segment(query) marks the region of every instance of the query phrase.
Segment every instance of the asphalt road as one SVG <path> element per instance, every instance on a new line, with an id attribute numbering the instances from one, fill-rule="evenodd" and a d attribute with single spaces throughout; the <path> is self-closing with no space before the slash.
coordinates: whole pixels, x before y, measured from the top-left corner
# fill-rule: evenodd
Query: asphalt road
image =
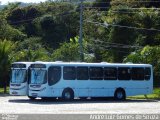
<path id="1" fill-rule="evenodd" d="M 134 100 L 130 99 L 125 101 L 115 101 L 112 99 L 108 99 L 88 100 L 83 100 L 77 99 L 73 101 L 67 102 L 60 100 L 43 100 L 39 99 L 32 101 L 27 98 L 29 97 L 21 96 L 0 96 L 0 114 L 4 115 L 7 114 L 32 114 L 36 115 L 41 114 L 87 114 L 160 114 L 160 101 L 158 100 Z M 37 120 L 45 120 L 43 119 L 45 118 L 41 117 Z M 75 118 L 71 116 L 73 119 Z M 64 118 L 67 120 L 65 117 Z"/>

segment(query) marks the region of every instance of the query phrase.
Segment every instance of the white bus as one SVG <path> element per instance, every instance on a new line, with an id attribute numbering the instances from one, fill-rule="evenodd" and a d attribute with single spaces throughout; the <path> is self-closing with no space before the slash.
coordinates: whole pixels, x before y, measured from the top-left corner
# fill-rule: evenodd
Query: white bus
<path id="1" fill-rule="evenodd" d="M 153 74 L 152 65 L 146 64 L 134 64 L 130 63 L 126 64 L 104 63 L 80 63 L 72 62 L 68 63 L 64 62 L 40 62 L 38 63 L 31 64 L 31 82 L 29 85 L 29 96 L 33 98 L 37 98 L 54 97 L 62 98 L 65 100 L 70 100 L 76 97 L 82 98 L 91 97 L 113 97 L 118 100 L 124 100 L 128 96 L 140 95 L 144 95 L 152 93 L 153 87 Z"/>
<path id="2" fill-rule="evenodd" d="M 30 77 L 30 73 L 29 69 L 32 62 L 14 62 L 11 66 L 11 73 L 10 88 L 10 95 L 28 95 L 28 81 L 29 83 L 28 79 L 30 78 L 29 75 Z"/>

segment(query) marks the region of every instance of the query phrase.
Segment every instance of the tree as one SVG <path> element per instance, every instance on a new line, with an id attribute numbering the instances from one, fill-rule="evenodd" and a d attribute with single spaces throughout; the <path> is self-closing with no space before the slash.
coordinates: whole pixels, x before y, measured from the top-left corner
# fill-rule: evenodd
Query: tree
<path id="1" fill-rule="evenodd" d="M 24 28 L 24 32 L 29 36 L 27 37 L 36 36 L 38 32 L 37 31 L 35 25 L 35 21 L 39 19 L 39 18 L 42 14 L 42 12 L 39 7 L 37 7 L 33 5 L 29 6 L 23 9 L 26 11 L 25 18 L 26 21 L 27 22 L 23 23 Z"/>
<path id="2" fill-rule="evenodd" d="M 107 15 L 107 13 L 105 12 L 100 12 L 100 14 L 97 10 L 93 10 L 93 9 L 91 10 L 85 10 L 84 13 L 84 17 L 83 32 L 83 36 L 84 38 L 87 42 L 87 52 L 95 56 L 94 57 L 93 61 L 95 62 L 108 61 L 108 62 L 111 61 L 110 56 L 106 48 L 107 48 L 106 42 L 107 44 L 109 37 L 109 29 L 102 25 L 100 25 L 102 23 L 103 25 L 104 20 L 103 20 Z M 107 57 L 106 57 L 108 53 L 109 56 Z M 100 24 L 98 24 L 99 22 Z M 89 16 L 91 17 L 88 17 Z M 107 59 L 108 58 L 110 59 Z"/>
<path id="3" fill-rule="evenodd" d="M 9 75 L 9 71 L 12 60 L 12 52 L 15 47 L 15 44 L 13 42 L 6 40 L 0 40 L 0 74 L 1 72 L 0 76 L 0 80 L 4 88 L 4 93 L 6 93 L 6 88 L 8 81 Z"/>
<path id="4" fill-rule="evenodd" d="M 130 52 L 134 51 L 134 48 L 130 47 L 135 44 L 135 40 L 137 36 L 137 34 L 136 30 L 132 28 L 131 30 L 130 26 L 135 26 L 134 17 L 134 13 L 132 14 L 130 14 L 131 11 L 132 13 L 132 10 L 128 10 L 128 6 L 126 4 L 122 5 L 121 4 L 117 6 L 115 6 L 113 5 L 109 11 L 107 16 L 103 18 L 104 23 L 106 23 L 105 26 L 108 27 L 109 31 L 108 38 L 107 42 L 103 44 L 107 49 L 108 47 L 111 56 L 113 56 L 113 62 L 122 62 L 125 56 L 127 56 Z M 112 12 L 112 11 L 116 10 L 117 11 L 116 13 Z M 125 14 L 123 14 L 123 13 L 126 12 L 130 12 Z"/>
<path id="5" fill-rule="evenodd" d="M 9 15 L 7 19 L 12 23 L 20 24 L 23 22 L 19 22 L 25 19 L 25 13 L 26 15 L 25 11 L 26 12 L 23 8 L 18 7 L 14 9 L 9 13 Z"/>
<path id="6" fill-rule="evenodd" d="M 80 61 L 80 55 L 79 48 L 78 37 L 73 38 L 75 39 L 70 39 L 70 42 L 68 43 L 64 42 L 66 43 L 61 44 L 60 48 L 57 49 L 53 52 L 52 57 L 54 61 L 68 61 L 66 62 L 75 61 Z M 87 41 L 83 40 L 84 56 L 84 61 L 88 62 L 92 62 L 94 58 L 95 57 L 91 54 L 88 54 L 86 47 L 87 49 Z"/>
<path id="7" fill-rule="evenodd" d="M 160 5 L 159 1 L 151 0 L 140 1 L 140 0 L 139 1 L 135 0 L 111 0 L 111 5 L 114 5 L 115 6 L 127 4 L 127 6 L 137 8 L 143 7 L 146 8 L 150 8 L 154 7 L 158 8 Z"/>
<path id="8" fill-rule="evenodd" d="M 54 17 L 50 15 L 46 16 L 43 16 L 41 20 L 41 26 L 43 34 L 43 39 L 46 45 L 54 49 L 58 48 L 60 44 L 61 43 L 69 41 L 68 39 L 67 41 L 67 28 L 65 23 L 60 20 L 59 19 L 58 17 Z"/>
<path id="9" fill-rule="evenodd" d="M 111 0 L 96 0 L 94 4 L 93 2 L 93 7 L 97 7 L 99 9 L 97 10 L 104 11 L 105 11 L 109 9 Z"/>
<path id="10" fill-rule="evenodd" d="M 66 43 L 66 42 L 62 44 L 61 44 L 60 48 L 55 50 L 52 55 L 53 60 L 56 61 L 68 61 L 66 62 L 73 61 L 79 61 L 80 59 L 80 54 L 78 54 L 79 52 L 79 48 L 78 50 L 79 46 L 77 39 L 78 40 L 76 37 L 75 39 L 71 39 L 70 42 L 71 43 Z"/>
<path id="11" fill-rule="evenodd" d="M 153 29 L 158 29 L 159 27 L 159 22 L 158 24 L 159 18 L 159 13 L 157 12 L 153 9 L 143 9 L 143 10 L 135 15 L 136 19 L 135 22 L 137 27 L 140 28 L 145 28 L 147 29 L 137 31 L 139 35 L 138 36 L 136 40 L 136 43 L 141 46 L 149 45 L 153 46 L 155 45 L 159 45 L 160 43 L 160 41 L 156 39 L 156 35 L 157 37 L 160 33 L 157 31 Z"/>
<path id="12" fill-rule="evenodd" d="M 3 12 L 7 13 L 8 16 L 8 13 L 11 13 L 9 12 L 16 8 L 20 5 L 20 2 L 13 2 L 15 3 L 10 3 L 3 8 L 5 9 L 2 9 L 2 13 Z"/>
<path id="13" fill-rule="evenodd" d="M 33 19 L 40 16 L 41 14 L 42 16 L 42 11 L 39 9 L 40 8 L 33 5 L 31 6 L 29 6 L 25 8 L 26 12 L 25 18 L 28 20 L 29 19 Z"/>
<path id="14" fill-rule="evenodd" d="M 1 22 L 0 27 L 0 39 L 5 39 L 15 41 L 21 40 L 25 38 L 26 36 L 26 35 L 22 33 L 22 32 L 17 29 L 16 29 L 7 23 L 5 16 L 2 15 L 4 14 L 0 15 L 0 24 Z"/>
<path id="15" fill-rule="evenodd" d="M 59 24 L 58 21 L 55 20 L 53 16 L 49 15 L 50 16 L 46 16 L 42 17 L 41 23 L 41 27 L 43 32 L 43 39 L 46 45 L 52 47 L 54 49 L 58 48 L 59 47 L 59 43 L 61 43 L 64 39 L 65 29 L 65 25 L 63 24 Z"/>
<path id="16" fill-rule="evenodd" d="M 23 40 L 25 41 L 19 42 L 18 41 L 17 46 L 14 53 L 14 61 L 34 61 L 32 62 L 37 61 L 47 61 L 51 60 L 50 53 L 46 50 L 44 46 L 42 45 L 41 38 L 36 37 L 32 37 L 30 38 Z"/>
<path id="17" fill-rule="evenodd" d="M 36 50 L 30 50 L 32 49 L 18 51 L 16 54 L 18 56 L 17 59 L 19 61 L 33 61 L 31 62 L 40 61 L 50 61 L 51 59 L 48 52 L 43 48 L 40 48 Z"/>
<path id="18" fill-rule="evenodd" d="M 76 44 L 70 43 L 66 43 L 66 42 L 62 44 L 59 49 L 56 49 L 52 55 L 53 60 L 56 61 L 64 61 L 68 62 L 73 61 L 79 61 L 80 59 L 80 58 L 79 54 L 76 53 L 79 53 L 78 49 L 78 45 Z"/>

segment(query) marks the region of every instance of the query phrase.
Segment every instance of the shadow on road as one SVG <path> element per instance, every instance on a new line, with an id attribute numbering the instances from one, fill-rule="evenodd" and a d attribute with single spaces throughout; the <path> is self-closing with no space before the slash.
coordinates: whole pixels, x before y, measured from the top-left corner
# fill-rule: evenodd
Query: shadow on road
<path id="1" fill-rule="evenodd" d="M 18 98 L 20 99 L 13 99 L 9 100 L 9 102 L 16 103 L 22 103 L 37 104 L 46 104 L 44 105 L 51 104 L 77 104 L 96 103 L 94 104 L 99 103 L 125 103 L 123 104 L 128 103 L 134 103 L 149 102 L 159 102 L 160 100 L 142 99 L 127 99 L 123 101 L 117 101 L 112 98 L 100 98 L 84 99 L 78 99 L 78 98 L 71 101 L 66 101 L 59 99 L 37 99 L 33 100 L 27 99 L 22 99 Z"/>

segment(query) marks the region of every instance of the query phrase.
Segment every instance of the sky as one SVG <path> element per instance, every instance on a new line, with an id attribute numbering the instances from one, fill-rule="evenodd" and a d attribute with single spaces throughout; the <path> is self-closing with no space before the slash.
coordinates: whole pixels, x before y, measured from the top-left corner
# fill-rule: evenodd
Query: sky
<path id="1" fill-rule="evenodd" d="M 45 0 L 0 0 L 1 4 L 5 5 L 4 4 L 6 5 L 8 2 L 18 2 L 31 3 L 32 2 L 33 3 L 37 3 L 47 1 Z"/>

